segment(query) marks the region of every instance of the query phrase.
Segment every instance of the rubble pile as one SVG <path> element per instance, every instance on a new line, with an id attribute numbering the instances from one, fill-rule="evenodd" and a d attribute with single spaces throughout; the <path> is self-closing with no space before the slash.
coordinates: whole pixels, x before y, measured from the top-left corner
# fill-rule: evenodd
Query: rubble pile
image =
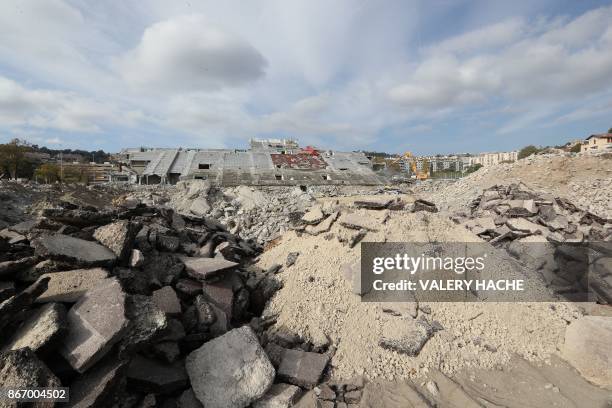
<path id="1" fill-rule="evenodd" d="M 532 191 L 524 184 L 512 184 L 508 186 L 493 186 L 487 189 L 471 203 L 469 212 L 456 214 L 453 219 L 472 231 L 476 235 L 494 245 L 505 248 L 509 253 L 527 264 L 532 269 L 541 273 L 546 283 L 557 292 L 562 292 L 567 296 L 572 293 L 583 293 L 589 286 L 596 294 L 596 300 L 605 303 L 612 303 L 612 284 L 609 280 L 612 270 L 610 263 L 612 252 L 612 220 L 602 218 L 588 211 L 582 210 L 566 199 Z"/>
<path id="2" fill-rule="evenodd" d="M 468 366 L 491 368 L 505 363 L 516 353 L 531 359 L 545 358 L 555 351 L 568 323 L 581 316 L 580 312 L 570 304 L 560 304 L 552 308 L 544 302 L 535 305 L 511 303 L 446 303 L 424 302 L 385 303 L 363 302 L 359 268 L 360 251 L 358 242 L 482 242 L 481 238 L 449 219 L 431 202 L 406 196 L 371 195 L 367 196 L 320 200 L 307 211 L 293 229 L 261 255 L 258 267 L 273 270 L 285 259 L 277 274 L 283 285 L 264 310 L 264 317 L 274 317 L 276 321 L 266 332 L 266 337 L 282 347 L 282 339 L 288 338 L 308 352 L 325 350 L 329 356 L 328 369 L 324 374 L 325 384 L 347 381 L 362 375 L 371 380 L 402 380 L 424 375 L 434 368 L 451 375 Z M 334 398 L 321 388 L 321 396 L 311 392 L 312 399 L 333 407 Z M 505 250 L 490 247 L 491 265 L 497 265 L 497 257 L 509 257 Z M 510 273 L 500 262 L 499 275 L 509 277 Z M 489 330 L 503 325 L 504 330 Z"/>
<path id="3" fill-rule="evenodd" d="M 524 183 L 534 191 L 551 194 L 557 197 L 562 197 L 582 208 L 603 218 L 612 218 L 612 161 L 612 154 L 578 154 L 564 153 L 562 154 L 542 154 L 530 156 L 512 163 L 502 163 L 492 166 L 486 166 L 467 176 L 455 181 L 428 180 L 413 187 L 416 193 L 436 203 L 440 210 L 452 213 L 466 210 L 473 198 L 481 194 L 483 190 L 498 184 Z"/>
<path id="4" fill-rule="evenodd" d="M 80 407 L 136 406 L 199 407 L 287 407 L 300 396 L 303 390 L 317 386 L 324 377 L 331 350 L 323 344 L 309 345 L 291 341 L 290 337 L 269 337 L 265 331 L 274 322 L 274 318 L 261 319 L 261 314 L 268 300 L 282 285 L 277 275 L 282 266 L 263 271 L 251 263 L 261 250 L 257 243 L 234 235 L 216 220 L 209 217 L 182 216 L 171 209 L 152 207 L 124 200 L 124 206 L 100 209 L 74 201 L 43 209 L 39 218 L 21 222 L 0 230 L 0 330 L 8 334 L 0 339 L 0 384 L 24 387 L 70 387 L 70 405 Z"/>
<path id="5" fill-rule="evenodd" d="M 482 194 L 471 202 L 468 214 L 460 213 L 453 219 L 463 223 L 478 236 L 492 243 L 496 243 L 509 240 L 529 238 L 529 242 L 557 242 L 580 243 L 586 241 L 612 241 L 612 220 L 605 219 L 588 211 L 582 210 L 566 199 L 533 191 L 523 184 L 511 184 L 507 186 L 496 185 L 484 190 Z"/>

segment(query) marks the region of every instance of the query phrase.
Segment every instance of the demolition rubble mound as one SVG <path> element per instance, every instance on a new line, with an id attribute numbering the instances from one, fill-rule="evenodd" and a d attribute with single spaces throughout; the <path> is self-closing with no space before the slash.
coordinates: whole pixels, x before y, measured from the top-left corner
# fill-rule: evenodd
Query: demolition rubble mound
<path id="1" fill-rule="evenodd" d="M 327 349 L 331 356 L 329 377 L 342 380 L 362 374 L 369 378 L 395 380 L 423 375 L 433 368 L 449 374 L 466 367 L 498 367 L 508 362 L 514 353 L 531 360 L 546 360 L 561 347 L 567 325 L 580 317 L 581 312 L 569 303 L 439 303 L 434 302 L 394 304 L 361 302 L 357 276 L 360 253 L 356 242 L 362 239 L 371 242 L 484 242 L 481 238 L 440 214 L 433 204 L 419 200 L 402 204 L 395 199 L 369 199 L 359 200 L 349 207 L 336 205 L 330 200 L 306 213 L 303 228 L 288 233 L 273 247 L 261 255 L 259 266 L 263 268 L 275 268 L 276 263 L 285 262 L 278 276 L 283 284 L 266 309 L 264 316 L 275 316 L 277 323 L 267 331 L 270 338 L 282 338 L 296 347 Z M 491 247 L 491 253 L 501 257 L 508 256 L 504 250 Z"/>
<path id="2" fill-rule="evenodd" d="M 464 210 L 469 207 L 470 202 L 484 190 L 498 184 L 524 183 L 531 189 L 567 199 L 578 207 L 604 218 L 612 218 L 612 153 L 598 155 L 586 154 L 571 155 L 566 153 L 553 155 L 549 154 L 530 156 L 512 163 L 504 163 L 494 166 L 487 166 L 453 183 L 432 181 L 425 182 L 415 188 L 415 192 L 420 193 L 437 204 L 441 211 L 455 212 Z"/>

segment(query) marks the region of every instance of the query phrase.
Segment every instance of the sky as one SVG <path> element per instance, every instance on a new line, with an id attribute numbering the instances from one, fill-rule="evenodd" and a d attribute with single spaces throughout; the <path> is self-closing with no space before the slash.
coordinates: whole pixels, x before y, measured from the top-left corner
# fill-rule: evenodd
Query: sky
<path id="1" fill-rule="evenodd" d="M 612 2 L 584 0 L 418 0 L 333 0 L 186 1 L 148 0 L 1 0 L 0 5 L 0 143 L 16 137 L 47 147 L 115 151 L 125 147 L 246 148 L 249 138 L 294 138 L 302 144 L 343 150 L 410 151 L 420 154 L 514 150 L 529 144 L 554 146 L 612 128 Z"/>

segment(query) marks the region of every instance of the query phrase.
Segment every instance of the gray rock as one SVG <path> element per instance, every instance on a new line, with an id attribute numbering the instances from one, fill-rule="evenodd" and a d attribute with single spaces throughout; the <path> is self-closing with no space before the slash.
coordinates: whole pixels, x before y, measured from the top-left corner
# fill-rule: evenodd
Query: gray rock
<path id="1" fill-rule="evenodd" d="M 243 408 L 262 397 L 271 386 L 275 376 L 275 370 L 261 346 L 255 334 L 249 326 L 244 326 L 233 330 L 204 344 L 203 346 L 189 354 L 186 360 L 186 368 L 195 394 L 199 401 L 207 408 Z"/>
<path id="2" fill-rule="evenodd" d="M 118 281 L 114 278 L 110 278 L 100 283 L 97 287 L 84 294 L 80 299 L 70 310 L 68 314 L 69 331 L 67 336 L 63 339 L 63 345 L 60 351 L 63 356 L 71 365 L 74 369 L 82 373 L 98 361 L 121 339 L 127 328 L 128 322 L 125 316 L 125 303 L 126 297 Z"/>
<path id="3" fill-rule="evenodd" d="M 61 234 L 44 235 L 34 240 L 33 245 L 37 254 L 55 259 L 70 261 L 83 266 L 103 266 L 112 265 L 116 260 L 116 255 L 109 249 L 97 243 L 76 238 Z"/>
<path id="4" fill-rule="evenodd" d="M 285 349 L 282 355 L 281 361 L 278 370 L 278 378 L 282 381 L 308 389 L 312 389 L 320 380 L 329 360 L 328 355 L 299 350 L 289 349 Z"/>
<path id="5" fill-rule="evenodd" d="M 129 364 L 127 371 L 127 376 L 128 386 L 133 389 L 143 393 L 168 394 L 178 391 L 187 387 L 189 383 L 183 362 L 179 361 L 172 364 L 165 364 L 136 355 Z"/>
<path id="6" fill-rule="evenodd" d="M 222 258 L 185 257 L 181 258 L 185 266 L 186 272 L 192 277 L 199 280 L 204 280 L 212 278 L 221 274 L 224 272 L 236 267 L 238 264 L 235 262 L 228 261 Z"/>
<path id="7" fill-rule="evenodd" d="M 62 304 L 56 303 L 49 303 L 44 305 L 27 318 L 23 324 L 13 334 L 5 346 L 3 350 L 15 350 L 20 348 L 29 347 L 32 351 L 44 353 L 49 351 L 60 342 L 59 341 L 67 331 L 66 309 Z"/>
<path id="8" fill-rule="evenodd" d="M 38 279 L 49 279 L 47 290 L 40 295 L 35 302 L 39 303 L 54 302 L 73 303 L 79 300 L 79 298 L 89 290 L 95 288 L 108 277 L 108 273 L 105 269 L 99 268 L 81 269 L 44 274 Z"/>
<path id="9" fill-rule="evenodd" d="M 280 384 L 274 384 L 263 397 L 252 404 L 252 408 L 288 408 L 293 406 L 297 400 L 301 392 L 300 388 L 294 385 L 278 383 Z"/>
<path id="10" fill-rule="evenodd" d="M 0 383 L 3 387 L 20 388 L 18 389 L 39 387 L 44 388 L 55 388 L 63 386 L 60 381 L 42 361 L 38 359 L 34 352 L 28 348 L 21 348 L 21 349 L 10 351 L 0 354 Z M 2 407 L 12 407 L 18 405 L 7 404 L 2 400 Z M 31 406 L 38 407 L 50 406 L 39 403 Z"/>
<path id="11" fill-rule="evenodd" d="M 383 322 L 382 338 L 379 342 L 379 346 L 412 356 L 417 356 L 430 337 L 434 334 L 435 330 L 433 326 L 424 319 L 401 318 L 399 319 L 389 319 Z"/>
<path id="12" fill-rule="evenodd" d="M 170 286 L 165 286 L 158 290 L 154 291 L 152 295 L 153 301 L 158 308 L 165 313 L 170 316 L 175 316 L 180 315 L 181 311 L 181 305 L 179 300 L 174 289 Z"/>
<path id="13" fill-rule="evenodd" d="M 120 259 L 125 260 L 130 254 L 131 249 L 134 236 L 134 228 L 128 220 L 122 220 L 97 228 L 94 232 L 93 237 L 99 242 L 109 249 Z"/>
<path id="14" fill-rule="evenodd" d="M 70 386 L 70 401 L 69 406 L 72 408 L 102 408 L 111 406 L 119 387 L 126 367 L 125 363 L 117 360 L 112 357 L 105 359 L 83 375 L 78 377 Z"/>

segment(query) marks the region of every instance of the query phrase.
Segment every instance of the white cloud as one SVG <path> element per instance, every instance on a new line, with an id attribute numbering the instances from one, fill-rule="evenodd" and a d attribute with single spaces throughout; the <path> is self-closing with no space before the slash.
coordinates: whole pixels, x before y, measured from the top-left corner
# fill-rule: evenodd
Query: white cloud
<path id="1" fill-rule="evenodd" d="M 503 97 L 508 98 L 515 103 L 540 101 L 557 102 L 561 99 L 578 98 L 612 89 L 612 43 L 608 38 L 608 28 L 604 21 L 612 21 L 612 7 L 595 10 L 562 25 L 555 24 L 543 32 L 523 30 L 523 24 L 514 19 L 444 41 L 440 46 L 428 50 L 426 58 L 415 67 L 406 80 L 390 89 L 388 95 L 391 100 L 404 107 L 414 108 L 442 109 L 450 107 L 457 108 L 479 102 L 487 102 Z M 469 49 L 472 53 L 465 57 L 460 53 Z M 499 45 L 499 49 L 489 49 L 492 44 Z"/>
<path id="2" fill-rule="evenodd" d="M 116 67 L 127 82 L 138 86 L 179 92 L 216 89 L 243 85 L 263 77 L 266 64 L 264 57 L 251 45 L 239 37 L 209 23 L 202 15 L 189 15 L 175 18 L 153 24 L 145 30 L 138 46 L 116 61 Z"/>
<path id="3" fill-rule="evenodd" d="M 110 105 L 67 92 L 26 88 L 11 80 L 0 76 L 0 121 L 5 125 L 22 127 L 47 128 L 75 132 L 97 132 L 101 131 L 100 123 L 129 125 L 134 123 L 129 115 L 125 115 Z"/>

